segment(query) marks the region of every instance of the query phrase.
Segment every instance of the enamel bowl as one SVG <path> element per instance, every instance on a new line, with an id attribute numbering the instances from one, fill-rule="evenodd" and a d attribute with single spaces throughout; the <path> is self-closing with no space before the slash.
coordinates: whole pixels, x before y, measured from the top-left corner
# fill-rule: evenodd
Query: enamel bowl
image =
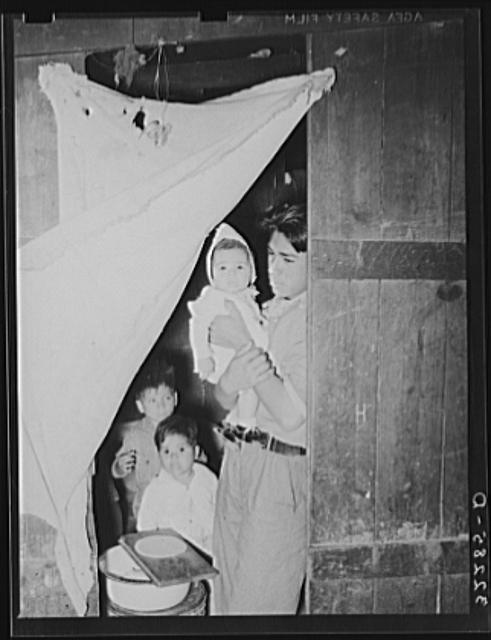
<path id="1" fill-rule="evenodd" d="M 109 600 L 117 606 L 137 612 L 144 612 L 164 610 L 172 607 L 184 600 L 190 590 L 190 582 L 161 587 L 155 586 L 133 560 L 123 547 L 116 546 L 107 550 L 101 557 L 99 561 L 99 566 L 106 579 L 106 589 Z"/>

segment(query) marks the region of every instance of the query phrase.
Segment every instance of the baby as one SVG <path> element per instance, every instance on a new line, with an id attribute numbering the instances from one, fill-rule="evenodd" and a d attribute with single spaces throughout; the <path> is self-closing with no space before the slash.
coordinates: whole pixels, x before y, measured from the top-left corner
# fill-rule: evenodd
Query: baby
<path id="1" fill-rule="evenodd" d="M 234 355 L 234 350 L 213 345 L 209 341 L 209 326 L 217 315 L 228 315 L 227 301 L 234 303 L 241 315 L 254 343 L 264 349 L 267 345 L 267 334 L 264 319 L 255 300 L 257 292 L 253 284 L 256 278 L 253 256 L 245 240 L 230 225 L 223 223 L 217 229 L 206 258 L 206 266 L 209 284 L 204 287 L 199 297 L 194 301 L 188 303 L 190 314 L 190 339 L 194 360 L 194 371 L 203 379 L 216 383 Z M 258 399 L 252 388 L 239 393 L 237 404 L 225 420 L 230 423 L 252 428 L 257 425 L 255 417 Z"/>

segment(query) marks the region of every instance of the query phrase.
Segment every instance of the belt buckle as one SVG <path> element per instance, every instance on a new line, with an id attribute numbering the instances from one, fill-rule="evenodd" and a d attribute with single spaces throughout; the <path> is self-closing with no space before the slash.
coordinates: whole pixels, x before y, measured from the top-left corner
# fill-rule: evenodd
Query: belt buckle
<path id="1" fill-rule="evenodd" d="M 255 429 L 250 429 L 246 427 L 240 426 L 236 427 L 240 430 L 240 434 L 239 437 L 241 441 L 248 443 L 252 442 L 254 439 L 254 433 Z"/>

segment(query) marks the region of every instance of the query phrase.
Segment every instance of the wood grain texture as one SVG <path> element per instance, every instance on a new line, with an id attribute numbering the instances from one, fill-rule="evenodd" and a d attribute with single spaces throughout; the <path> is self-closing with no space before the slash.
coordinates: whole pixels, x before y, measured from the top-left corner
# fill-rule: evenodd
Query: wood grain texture
<path id="1" fill-rule="evenodd" d="M 37 55 L 56 53 L 68 53 L 80 51 L 88 52 L 95 49 L 104 49 L 119 46 L 124 46 L 132 43 L 132 29 L 133 23 L 131 18 L 59 18 L 49 24 L 23 24 L 19 18 L 14 21 L 14 56 Z"/>
<path id="2" fill-rule="evenodd" d="M 314 277 L 319 278 L 354 279 L 407 279 L 460 280 L 466 277 L 466 244 L 445 242 L 354 241 L 343 241 L 314 239 L 312 243 Z"/>
<path id="3" fill-rule="evenodd" d="M 470 583 L 469 572 L 467 571 L 461 574 L 451 575 L 445 575 L 442 577 L 441 598 L 441 613 L 446 614 L 469 614 L 470 610 Z"/>
<path id="4" fill-rule="evenodd" d="M 446 303 L 437 297 L 438 282 L 395 281 L 382 283 L 380 303 L 378 422 L 377 427 L 377 472 L 376 501 L 377 537 L 382 540 L 397 540 L 437 537 L 440 531 L 441 465 L 443 415 L 443 385 L 445 365 L 445 328 Z"/>
<path id="5" fill-rule="evenodd" d="M 198 38 L 187 38 L 186 23 L 190 24 L 189 19 L 170 19 L 169 28 L 174 30 L 175 40 L 167 34 L 163 37 L 168 64 L 188 63 L 194 61 L 230 60 L 234 59 L 238 61 L 261 60 L 266 63 L 274 59 L 277 55 L 301 51 L 305 51 L 305 36 L 301 34 L 281 35 L 263 34 L 257 31 L 252 31 L 247 37 L 239 38 L 232 36 L 222 26 L 220 30 L 221 37 L 210 39 Z M 139 47 L 155 47 L 158 43 L 158 37 L 141 38 L 140 23 L 138 17 L 135 21 L 135 44 Z M 270 55 L 264 57 L 251 55 L 265 48 L 270 49 Z M 183 44 L 182 48 L 177 48 L 176 43 Z M 210 25 L 203 24 L 203 28 L 208 29 Z M 154 21 L 154 25 L 159 23 Z M 216 25 L 212 28 L 216 30 Z"/>
<path id="6" fill-rule="evenodd" d="M 314 106 L 311 111 L 312 132 L 310 145 L 309 166 L 311 180 L 315 187 L 311 192 L 311 208 L 313 215 L 311 230 L 314 236 L 323 236 L 333 239 L 366 238 L 377 237 L 380 223 L 381 159 L 384 33 L 381 29 L 364 31 L 332 33 L 327 36 L 315 34 L 312 38 L 312 57 L 314 70 L 334 64 L 337 71 L 337 80 L 332 91 Z M 335 54 L 344 51 L 340 58 Z"/>
<path id="7" fill-rule="evenodd" d="M 375 579 L 374 584 L 374 606 L 373 613 L 378 614 L 435 614 L 437 610 L 438 580 L 435 575 L 427 576 Z"/>
<path id="8" fill-rule="evenodd" d="M 373 613 L 373 580 L 339 579 L 333 579 L 328 582 L 320 582 L 312 581 L 310 589 L 311 593 L 310 606 L 310 613 L 316 615 L 330 615 L 369 614 Z"/>
<path id="9" fill-rule="evenodd" d="M 455 33 L 452 44 L 454 71 L 452 75 L 452 109 L 451 116 L 452 122 L 451 159 L 450 176 L 451 182 L 449 215 L 449 238 L 456 241 L 466 242 L 466 189 L 465 162 L 466 152 L 465 129 L 465 77 L 463 31 L 461 21 L 454 25 Z"/>
<path id="10" fill-rule="evenodd" d="M 368 544 L 333 544 L 318 546 L 312 549 L 311 556 L 312 577 L 319 582 L 334 579 L 361 579 L 393 577 L 407 577 L 427 575 L 460 575 L 468 569 L 469 539 L 461 539 L 447 539 L 409 540 L 405 542 L 392 542 L 384 543 L 375 541 Z"/>
<path id="11" fill-rule="evenodd" d="M 428 613 L 463 613 L 469 610 L 469 579 L 467 573 L 468 540 L 434 540 L 389 544 L 374 543 L 367 545 L 329 545 L 312 549 L 310 557 L 311 573 L 311 612 L 328 614 L 351 613 L 417 614 Z"/>
<path id="12" fill-rule="evenodd" d="M 452 540 L 442 541 L 435 539 L 422 541 L 410 541 L 404 544 L 389 544 L 377 546 L 376 562 L 374 568 L 374 574 L 378 577 L 395 577 L 414 576 L 434 574 L 454 574 L 464 572 L 468 566 L 468 554 L 469 540 Z"/>
<path id="13" fill-rule="evenodd" d="M 451 172 L 453 115 L 458 116 L 452 105 L 454 75 L 463 73 L 461 64 L 456 67 L 454 51 L 455 27 L 451 24 L 433 25 L 408 26 L 403 39 L 395 31 L 387 30 L 384 87 L 383 136 L 383 237 L 392 239 L 427 240 L 448 239 L 450 233 L 449 214 L 451 210 Z"/>
<path id="14" fill-rule="evenodd" d="M 462 23 L 443 22 L 356 35 L 366 59 L 372 63 L 360 81 L 348 72 L 362 74 L 349 57 L 354 50 L 337 39 L 342 33 L 311 37 L 314 68 L 334 63 L 334 51 L 341 52 L 337 61 L 338 79 L 331 95 L 316 105 L 310 115 L 309 166 L 311 204 L 313 329 L 312 334 L 312 484 L 310 568 L 311 611 L 325 613 L 354 612 L 417 614 L 462 611 L 463 584 L 468 563 L 466 439 L 467 435 L 465 237 Z M 354 429 L 350 409 L 369 389 L 373 402 L 366 455 L 355 456 L 360 430 Z M 371 479 L 369 499 L 355 498 L 357 469 L 364 464 L 362 477 Z M 347 375 L 353 352 L 364 353 L 357 365 L 360 377 Z M 363 309 L 364 324 L 355 328 L 350 318 L 353 307 Z M 364 172 L 358 163 L 371 149 L 373 160 Z M 367 125 L 365 132 L 356 128 L 356 112 Z M 375 204 L 368 210 L 355 206 L 364 200 Z M 362 200 L 358 200 L 357 184 L 362 184 Z M 367 315 L 368 299 L 376 302 Z M 353 523 L 361 521 L 358 538 Z M 370 77 L 374 83 L 368 87 L 362 83 Z"/>
<path id="15" fill-rule="evenodd" d="M 341 546 L 327 546 L 313 549 L 311 554 L 312 574 L 314 580 L 318 582 L 328 581 L 338 579 L 352 579 L 369 578 L 375 576 L 374 566 L 373 545 L 360 545 Z"/>
<path id="16" fill-rule="evenodd" d="M 313 460 L 311 528 L 312 541 L 365 541 L 373 539 L 375 435 L 377 376 L 378 284 L 365 282 L 319 281 L 313 287 L 313 342 L 315 349 L 312 363 L 314 394 L 311 445 Z"/>
<path id="17" fill-rule="evenodd" d="M 222 39 L 230 37 L 246 37 L 260 34 L 283 35 L 324 32 L 332 33 L 342 29 L 348 31 L 366 30 L 368 26 L 375 29 L 387 27 L 399 31 L 406 28 L 408 23 L 414 21 L 418 24 L 434 21 L 442 22 L 442 13 L 425 9 L 423 12 L 343 10 L 321 11 L 287 11 L 271 12 L 271 15 L 251 12 L 243 13 L 229 11 L 228 22 L 201 22 L 197 12 L 190 12 L 188 16 L 184 10 L 181 16 L 163 17 L 157 14 L 153 17 L 135 18 L 135 42 L 156 42 L 160 36 L 170 40 L 177 39 Z M 445 14 L 446 20 L 457 19 L 463 12 L 447 10 Z"/>
<path id="18" fill-rule="evenodd" d="M 46 95 L 41 91 L 38 81 L 38 72 L 39 66 L 48 62 L 67 62 L 76 72 L 83 73 L 83 54 L 56 56 L 38 56 L 31 58 L 20 58 L 15 60 L 15 100 L 16 122 L 15 126 L 16 162 L 16 196 L 18 235 L 22 244 L 46 231 L 57 224 L 59 219 L 57 128 L 53 109 Z"/>
<path id="19" fill-rule="evenodd" d="M 409 26 L 403 38 L 398 30 L 374 30 L 335 33 L 327 35 L 314 34 L 312 41 L 313 69 L 335 64 L 337 71 L 337 80 L 333 92 L 312 108 L 311 176 L 317 187 L 311 191 L 312 210 L 321 212 L 313 218 L 312 233 L 331 238 L 356 239 L 465 240 L 465 206 L 463 76 L 462 36 L 460 23 L 445 23 L 440 26 L 426 25 Z M 334 54 L 344 50 L 340 59 Z"/>
<path id="20" fill-rule="evenodd" d="M 442 492 L 443 496 L 442 507 L 442 535 L 453 536 L 468 532 L 468 439 L 469 435 L 468 418 L 468 386 L 467 316 L 466 282 L 460 282 L 464 295 L 457 300 L 446 304 L 444 398 L 444 444 L 443 459 L 444 463 Z"/>
<path id="21" fill-rule="evenodd" d="M 40 59 L 29 59 L 15 61 L 16 87 L 16 146 L 17 214 L 18 234 L 25 240 L 35 237 L 57 224 L 59 219 L 58 196 L 57 132 L 54 112 L 48 98 L 41 92 L 37 78 Z"/>

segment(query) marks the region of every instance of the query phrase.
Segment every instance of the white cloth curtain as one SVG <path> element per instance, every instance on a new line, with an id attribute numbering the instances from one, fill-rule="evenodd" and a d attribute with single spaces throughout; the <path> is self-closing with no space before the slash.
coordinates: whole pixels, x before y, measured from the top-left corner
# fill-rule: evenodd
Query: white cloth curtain
<path id="1" fill-rule="evenodd" d="M 40 67 L 39 80 L 55 111 L 58 134 L 60 224 L 21 248 L 18 255 L 19 367 L 19 492 L 20 512 L 38 515 L 57 529 L 56 555 L 63 581 L 79 615 L 85 612 L 86 596 L 95 579 L 90 570 L 90 553 L 85 524 L 87 481 L 95 454 L 104 437 L 131 380 L 169 318 L 191 274 L 205 237 L 235 206 L 312 104 L 331 88 L 335 77 L 332 69 L 270 81 L 226 97 L 196 105 L 132 99 L 98 85 L 73 72 L 68 65 L 53 64 Z M 146 114 L 146 124 L 159 120 L 166 128 L 160 144 L 147 134 L 157 124 L 142 131 L 131 122 L 141 106 Z"/>

